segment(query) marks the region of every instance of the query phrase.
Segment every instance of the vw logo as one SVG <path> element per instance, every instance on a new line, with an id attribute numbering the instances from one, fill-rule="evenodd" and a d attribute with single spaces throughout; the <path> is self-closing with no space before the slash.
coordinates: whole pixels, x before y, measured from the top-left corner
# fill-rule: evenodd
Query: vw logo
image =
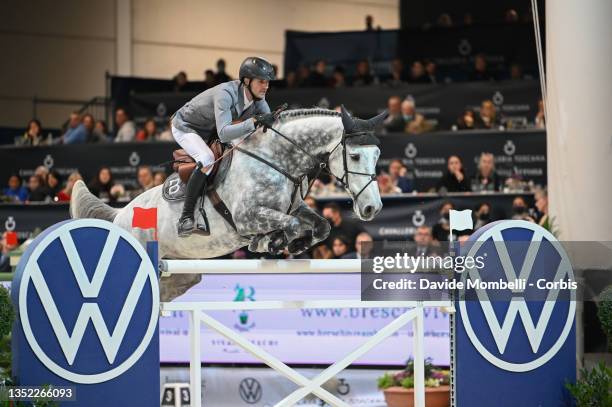
<path id="1" fill-rule="evenodd" d="M 416 146 L 412 143 L 408 143 L 404 150 L 406 157 L 411 158 L 415 158 L 418 152 Z"/>
<path id="2" fill-rule="evenodd" d="M 503 148 L 505 154 L 509 156 L 513 155 L 516 151 L 516 147 L 512 140 L 507 140 Z"/>
<path id="3" fill-rule="evenodd" d="M 421 210 L 416 210 L 412 217 L 412 222 L 415 227 L 418 227 L 423 226 L 426 220 L 425 216 L 422 212 Z"/>
<path id="4" fill-rule="evenodd" d="M 140 157 L 136 151 L 132 152 L 129 158 L 129 164 L 133 167 L 135 167 L 139 165 L 140 163 Z"/>
<path id="5" fill-rule="evenodd" d="M 15 230 L 16 226 L 16 223 L 13 216 L 9 216 L 5 222 L 5 230 L 10 232 Z"/>
<path id="6" fill-rule="evenodd" d="M 458 51 L 460 55 L 465 56 L 469 55 L 472 51 L 472 47 L 470 43 L 467 39 L 463 38 L 465 39 L 461 39 L 458 45 Z"/>
<path id="7" fill-rule="evenodd" d="M 527 372 L 538 368 L 554 357 L 564 344 L 573 326 L 576 308 L 575 291 L 571 291 L 571 300 L 558 302 L 559 289 L 551 289 L 547 292 L 545 301 L 539 301 L 542 309 L 538 312 L 532 312 L 525 298 L 515 294 L 523 294 L 525 289 L 512 289 L 513 297 L 508 301 L 493 301 L 485 289 L 475 288 L 478 301 L 459 301 L 459 307 L 464 328 L 470 340 L 476 349 L 487 361 L 501 369 L 514 372 Z M 472 281 L 491 279 L 493 282 L 499 273 L 509 282 L 518 279 L 532 282 L 544 272 L 550 277 L 549 271 L 554 273 L 554 278 L 546 278 L 547 281 L 575 280 L 570 261 L 564 249 L 552 234 L 538 225 L 526 221 L 502 221 L 492 224 L 476 237 L 466 256 L 489 255 L 493 251 L 497 251 L 497 256 L 488 256 L 488 260 L 493 260 L 492 265 L 481 269 L 473 268 L 461 273 L 464 285 L 469 277 Z M 525 348 L 525 335 L 533 355 L 529 360 L 513 360 L 511 348 L 519 346 Z M 510 233 L 530 236 L 530 240 L 526 242 L 504 238 Z M 530 243 L 520 255 L 515 246 L 507 247 L 510 241 L 517 243 Z M 544 264 L 553 264 L 550 271 Z M 505 313 L 502 306 L 507 306 Z M 550 335 L 544 337 L 548 330 Z M 512 259 L 510 253 L 515 254 Z M 519 318 L 521 323 L 515 321 Z"/>
<path id="8" fill-rule="evenodd" d="M 252 378 L 245 378 L 240 382 L 239 387 L 239 393 L 242 400 L 249 404 L 254 404 L 260 401 L 262 397 L 262 387 L 260 383 L 256 379 Z"/>
<path id="9" fill-rule="evenodd" d="M 25 339 L 40 362 L 59 377 L 76 383 L 93 384 L 108 381 L 123 374 L 137 362 L 147 349 L 151 340 L 157 333 L 157 320 L 159 312 L 159 289 L 156 269 L 141 244 L 125 230 L 105 221 L 94 219 L 82 219 L 63 222 L 46 231 L 32 244 L 32 252 L 18 267 L 17 273 L 21 275 L 18 302 L 19 315 Z M 100 362 L 93 363 L 88 357 L 79 357 L 81 347 L 89 355 L 92 349 L 100 355 Z M 144 310 L 148 318 L 140 321 L 132 318 L 137 309 Z"/>

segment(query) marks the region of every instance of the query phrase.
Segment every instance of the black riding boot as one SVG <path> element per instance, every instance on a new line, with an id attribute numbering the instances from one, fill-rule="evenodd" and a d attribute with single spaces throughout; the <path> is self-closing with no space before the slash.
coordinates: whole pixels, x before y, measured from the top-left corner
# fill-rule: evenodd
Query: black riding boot
<path id="1" fill-rule="evenodd" d="M 181 237 L 189 236 L 195 228 L 194 209 L 198 199 L 201 195 L 207 183 L 207 175 L 201 171 L 201 166 L 196 166 L 188 181 L 186 191 L 186 196 L 181 217 L 180 218 L 178 224 L 178 235 Z"/>

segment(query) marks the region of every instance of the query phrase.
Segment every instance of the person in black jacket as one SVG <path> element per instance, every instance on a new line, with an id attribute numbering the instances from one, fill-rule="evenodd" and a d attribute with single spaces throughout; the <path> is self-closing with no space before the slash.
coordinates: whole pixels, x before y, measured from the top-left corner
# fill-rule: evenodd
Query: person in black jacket
<path id="1" fill-rule="evenodd" d="M 469 192 L 471 189 L 469 180 L 466 178 L 465 173 L 461 159 L 455 155 L 451 155 L 447 161 L 447 171 L 438 182 L 436 188 L 440 193 L 453 192 Z"/>
<path id="2" fill-rule="evenodd" d="M 501 182 L 500 178 L 495 170 L 495 165 L 494 154 L 483 152 L 480 157 L 478 166 L 478 170 L 472 181 L 471 186 L 473 192 L 492 192 L 499 191 L 501 187 Z"/>

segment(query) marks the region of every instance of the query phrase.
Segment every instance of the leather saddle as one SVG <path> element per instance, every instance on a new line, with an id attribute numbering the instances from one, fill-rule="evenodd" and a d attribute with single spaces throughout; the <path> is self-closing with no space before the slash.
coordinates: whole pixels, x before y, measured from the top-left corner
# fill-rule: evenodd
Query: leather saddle
<path id="1" fill-rule="evenodd" d="M 218 160 L 225 152 L 227 147 L 216 138 L 207 144 L 214 154 L 215 159 L 215 163 L 208 179 L 208 185 L 201 198 L 199 208 L 201 214 L 205 221 L 207 221 L 204 209 L 204 201 L 207 196 L 215 209 L 235 230 L 236 228 L 232 216 L 227 207 L 221 199 L 216 190 L 216 186 L 220 183 L 231 163 L 233 153 L 231 152 L 222 159 Z M 173 173 L 166 180 L 162 188 L 162 196 L 167 201 L 182 201 L 185 199 L 186 187 L 189 178 L 196 166 L 196 161 L 182 149 L 178 149 L 173 152 Z"/>

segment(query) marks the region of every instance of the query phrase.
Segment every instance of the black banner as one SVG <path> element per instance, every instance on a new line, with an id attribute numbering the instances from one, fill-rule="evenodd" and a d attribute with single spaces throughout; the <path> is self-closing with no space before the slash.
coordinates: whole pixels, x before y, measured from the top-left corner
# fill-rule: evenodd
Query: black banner
<path id="1" fill-rule="evenodd" d="M 440 218 L 439 211 L 441 204 L 447 201 L 451 201 L 457 209 L 475 209 L 481 202 L 488 202 L 493 208 L 492 220 L 508 218 L 511 214 L 512 199 L 517 195 L 513 194 L 452 194 L 445 197 L 429 194 L 414 196 L 383 196 L 383 209 L 374 221 L 362 223 L 367 231 L 377 240 L 400 240 L 412 238 L 416 227 L 423 225 L 434 226 Z M 32 204 L 28 205 L 0 204 L 0 230 L 15 230 L 20 240 L 28 238 L 32 232 L 38 229 L 42 230 L 58 222 L 69 219 L 68 204 Z M 343 207 L 346 217 L 352 218 L 350 200 L 346 198 L 321 198 L 318 202 L 322 205 L 333 200 Z M 522 195 L 530 206 L 534 199 L 531 194 Z"/>
<path id="2" fill-rule="evenodd" d="M 293 108 L 318 106 L 328 108 L 332 108 L 343 104 L 356 115 L 363 118 L 371 117 L 386 108 L 388 99 L 392 96 L 399 96 L 403 98 L 411 94 L 416 101 L 416 110 L 433 123 L 438 130 L 450 130 L 466 108 L 478 110 L 483 100 L 488 99 L 493 101 L 502 120 L 523 125 L 533 122 L 536 114 L 539 95 L 539 81 L 521 81 L 479 82 L 432 85 L 409 85 L 397 87 L 376 86 L 332 89 L 325 88 L 271 89 L 266 99 L 272 108 L 279 106 L 286 102 Z M 177 93 L 163 92 L 161 93 L 132 94 L 129 99 L 129 109 L 138 122 L 142 122 L 149 117 L 157 118 L 160 122 L 164 122 L 185 103 L 197 93 Z"/>
<path id="3" fill-rule="evenodd" d="M 463 158 L 467 176 L 472 177 L 476 170 L 477 160 L 481 152 L 490 152 L 495 155 L 498 172 L 504 179 L 518 173 L 524 180 L 531 180 L 536 184 L 546 185 L 546 140 L 544 131 L 463 131 L 461 132 L 442 132 L 425 135 L 405 135 L 391 134 L 382 136 L 381 155 L 378 167 L 385 169 L 392 158 L 399 158 L 404 161 L 418 191 L 426 192 L 434 188 L 446 167 L 446 159 L 449 154 L 455 154 Z M 13 173 L 18 173 L 24 180 L 31 175 L 38 166 L 42 165 L 57 170 L 64 178 L 77 169 L 87 182 L 93 178 L 101 166 L 109 166 L 116 181 L 130 187 L 136 186 L 136 173 L 139 165 L 152 165 L 154 171 L 165 171 L 159 165 L 172 159 L 172 150 L 178 146 L 173 143 L 153 143 L 132 143 L 84 145 L 61 145 L 41 148 L 31 147 L 0 147 L 0 179 L 5 180 Z"/>

